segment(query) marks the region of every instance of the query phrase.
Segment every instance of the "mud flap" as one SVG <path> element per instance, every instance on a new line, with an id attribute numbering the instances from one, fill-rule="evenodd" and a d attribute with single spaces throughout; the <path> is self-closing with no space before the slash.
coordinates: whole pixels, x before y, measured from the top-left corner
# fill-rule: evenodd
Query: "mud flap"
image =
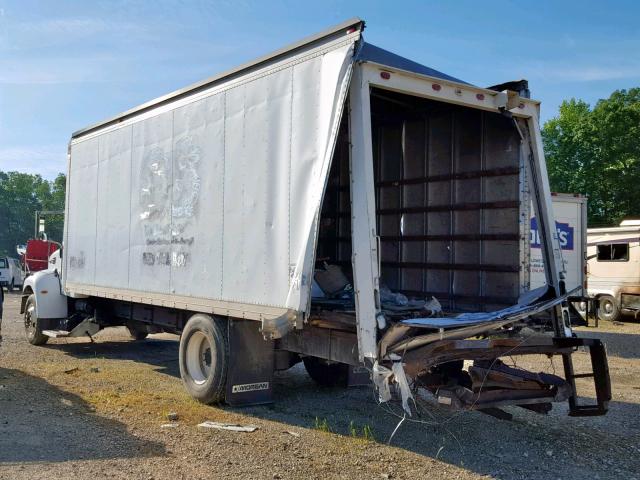
<path id="1" fill-rule="evenodd" d="M 249 320 L 237 320 L 229 319 L 229 363 L 225 399 L 227 404 L 234 406 L 241 406 L 263 404 L 273 402 L 272 396 L 274 364 L 274 341 L 265 339 L 259 329 L 261 323 Z"/>

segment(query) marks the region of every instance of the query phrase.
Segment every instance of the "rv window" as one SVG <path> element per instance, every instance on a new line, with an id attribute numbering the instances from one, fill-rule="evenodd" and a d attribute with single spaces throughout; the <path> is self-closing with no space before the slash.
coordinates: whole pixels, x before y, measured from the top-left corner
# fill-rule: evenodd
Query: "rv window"
<path id="1" fill-rule="evenodd" d="M 2 258 L 1 260 L 0 258 L 0 268 L 7 268 L 7 264 L 6 259 Z"/>
<path id="2" fill-rule="evenodd" d="M 620 244 L 605 244 L 597 246 L 597 261 L 629 261 L 629 243 L 622 243 Z"/>

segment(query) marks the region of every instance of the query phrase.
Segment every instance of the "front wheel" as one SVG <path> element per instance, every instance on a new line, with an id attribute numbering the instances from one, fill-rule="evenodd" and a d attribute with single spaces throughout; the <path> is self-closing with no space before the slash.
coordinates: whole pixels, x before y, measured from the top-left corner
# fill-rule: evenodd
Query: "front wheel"
<path id="1" fill-rule="evenodd" d="M 219 403 L 224 400 L 229 357 L 229 352 L 227 320 L 222 318 L 215 318 L 202 314 L 195 314 L 188 321 L 182 333 L 179 351 L 179 364 L 182 381 L 189 394 L 198 401 L 207 404 Z"/>
<path id="2" fill-rule="evenodd" d="M 619 320 L 620 316 L 620 309 L 614 297 L 608 295 L 604 295 L 599 298 L 599 306 L 598 315 L 600 320 L 613 322 Z"/>
<path id="3" fill-rule="evenodd" d="M 31 294 L 28 298 L 25 307 L 24 321 L 26 337 L 30 344 L 38 346 L 46 343 L 49 337 L 42 333 L 42 322 L 38 319 L 36 311 L 36 302 L 35 295 Z"/>

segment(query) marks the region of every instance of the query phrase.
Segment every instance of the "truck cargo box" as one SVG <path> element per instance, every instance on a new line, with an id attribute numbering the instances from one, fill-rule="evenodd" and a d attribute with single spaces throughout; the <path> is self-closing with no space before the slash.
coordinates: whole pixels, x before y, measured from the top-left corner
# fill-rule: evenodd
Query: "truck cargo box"
<path id="1" fill-rule="evenodd" d="M 567 294 L 539 128 L 539 102 L 529 99 L 525 80 L 483 89 L 370 44 L 363 40 L 364 21 L 353 19 L 246 65 L 175 92 L 74 133 L 69 146 L 64 251 L 24 287 L 23 308 L 28 341 L 42 345 L 49 337 L 90 335 L 107 326 L 126 325 L 135 339 L 162 330 L 181 334 L 179 359 L 181 375 L 187 390 L 200 401 L 242 404 L 271 401 L 272 373 L 303 360 L 311 376 L 321 383 L 334 385 L 357 377 L 356 369 L 364 369 L 383 402 L 399 392 L 404 410 L 411 415 L 409 400 L 421 387 L 452 407 L 490 410 L 503 405 L 533 404 L 547 412 L 551 402 L 569 400 L 572 414 L 604 414 L 609 395 L 605 352 L 598 340 L 574 339 L 567 313 Z M 531 375 L 495 363 L 500 356 L 530 354 L 562 355 L 566 375 L 539 377 L 533 391 L 470 389 L 472 376 L 492 374 L 498 383 Z M 589 346 L 599 394 L 596 406 L 578 406 L 570 353 L 578 346 Z M 530 203 L 538 220 L 545 284 L 538 290 L 529 290 Z M 463 370 L 465 359 L 474 361 L 473 369 Z M 42 298 L 40 284 L 53 294 Z"/>

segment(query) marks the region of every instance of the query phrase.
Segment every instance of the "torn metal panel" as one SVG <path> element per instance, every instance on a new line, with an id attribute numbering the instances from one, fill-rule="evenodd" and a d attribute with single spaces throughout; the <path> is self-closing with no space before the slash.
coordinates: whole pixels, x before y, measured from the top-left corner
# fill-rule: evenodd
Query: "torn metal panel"
<path id="1" fill-rule="evenodd" d="M 612 395 L 603 346 L 598 340 L 560 337 L 529 337 L 486 340 L 471 340 L 441 341 L 407 353 L 402 359 L 403 373 L 408 379 L 411 389 L 423 396 L 430 392 L 439 404 L 456 409 L 477 410 L 506 419 L 508 415 L 495 410 L 508 405 L 518 406 L 543 414 L 551 410 L 551 403 L 569 400 L 570 416 L 604 415 Z M 499 358 L 533 354 L 565 357 L 577 347 L 587 347 L 591 355 L 592 372 L 578 375 L 571 374 L 562 378 L 554 374 L 530 372 L 505 365 Z M 574 378 L 593 377 L 596 393 L 596 404 L 582 405 L 577 401 Z M 462 370 L 462 360 L 473 360 L 468 372 Z M 386 367 L 378 367 L 384 372 Z"/>
<path id="2" fill-rule="evenodd" d="M 413 376 L 428 370 L 432 366 L 444 363 L 467 359 L 476 360 L 492 360 L 507 355 L 571 353 L 571 347 L 557 346 L 551 337 L 531 337 L 526 339 L 515 338 L 511 339 L 469 340 L 460 339 L 456 340 L 445 340 L 434 342 L 408 352 L 402 357 L 406 365 L 405 369 L 408 375 Z"/>
<path id="3" fill-rule="evenodd" d="M 413 396 L 407 379 L 403 365 L 399 356 L 395 356 L 391 359 L 393 360 L 392 369 L 394 381 L 397 384 L 400 391 L 403 410 L 411 416 L 411 410 L 409 404 L 409 400 L 413 400 Z"/>
<path id="4" fill-rule="evenodd" d="M 409 382 L 405 374 L 403 364 L 400 357 L 396 355 L 392 355 L 392 359 L 391 369 L 381 365 L 377 362 L 374 363 L 372 373 L 372 379 L 378 393 L 378 398 L 381 403 L 389 401 L 392 397 L 391 388 L 392 384 L 396 385 L 400 393 L 401 402 L 403 410 L 410 416 L 412 415 L 411 408 L 409 404 L 409 400 L 413 400 L 413 396 Z"/>
<path id="5" fill-rule="evenodd" d="M 400 327 L 391 330 L 388 334 L 393 339 L 399 337 L 401 332 L 400 328 L 415 328 L 440 330 L 438 332 L 415 336 L 392 344 L 386 336 L 380 341 L 387 351 L 397 352 L 405 352 L 439 340 L 448 339 L 461 339 L 489 332 L 507 325 L 512 324 L 532 315 L 542 312 L 559 304 L 566 300 L 567 295 L 558 298 L 517 305 L 493 312 L 464 313 L 454 317 L 438 317 L 409 319 L 399 322 Z M 542 294 L 544 288 L 533 292 L 525 297 L 525 300 Z"/>
<path id="6" fill-rule="evenodd" d="M 437 400 L 439 404 L 449 406 L 453 408 L 461 409 L 480 410 L 490 408 L 494 408 L 512 405 L 527 405 L 534 404 L 565 401 L 569 398 L 571 391 L 569 386 L 566 382 L 561 386 L 546 390 L 541 389 L 525 390 L 512 390 L 508 389 L 490 390 L 478 393 L 475 393 L 461 386 L 450 388 L 442 388 L 437 391 Z"/>
<path id="7" fill-rule="evenodd" d="M 547 284 L 554 287 L 558 295 L 563 293 L 565 272 L 561 251 L 555 227 L 551 195 L 538 119 L 536 115 L 525 119 L 518 119 L 514 121 L 523 138 L 522 144 L 523 154 L 527 160 L 527 176 L 530 180 L 532 185 L 532 197 L 535 215 L 538 220 L 538 229 L 541 241 L 541 246 Z M 556 329 L 558 334 L 566 335 L 570 334 L 557 325 Z"/>
<path id="8" fill-rule="evenodd" d="M 350 155 L 352 219 L 351 223 L 353 252 L 352 261 L 357 319 L 359 356 L 363 362 L 366 357 L 373 362 L 377 356 L 377 318 L 380 313 L 379 281 L 380 277 L 380 255 L 376 224 L 373 161 L 370 98 L 370 88 L 368 82 L 363 81 L 361 65 L 356 65 L 349 96 L 350 104 L 349 127 L 352 143 Z"/>

